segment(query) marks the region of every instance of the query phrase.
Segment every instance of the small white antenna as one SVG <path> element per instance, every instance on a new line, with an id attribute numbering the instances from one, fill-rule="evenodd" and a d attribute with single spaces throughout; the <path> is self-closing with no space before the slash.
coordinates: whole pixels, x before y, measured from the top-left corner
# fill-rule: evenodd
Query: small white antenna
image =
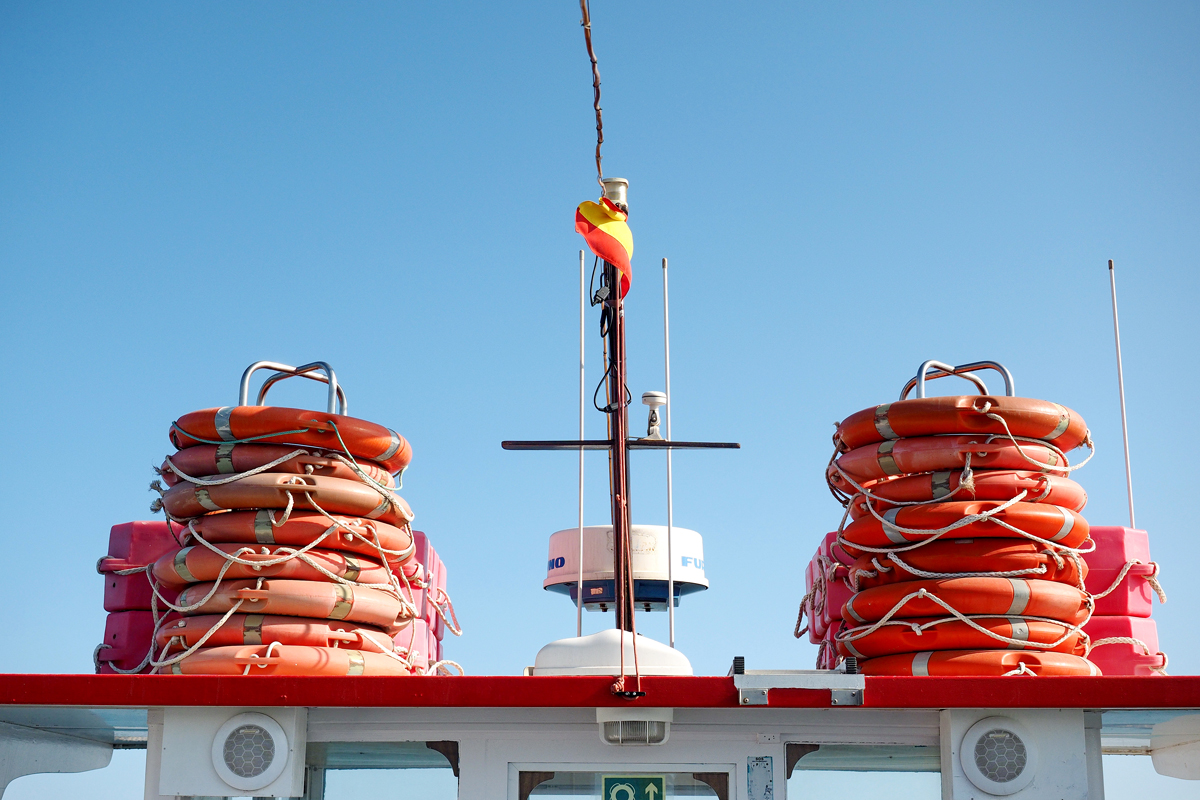
<path id="1" fill-rule="evenodd" d="M 585 309 L 587 292 L 585 282 L 585 251 L 579 250 L 580 310 L 579 328 L 580 336 L 579 367 L 579 440 L 584 440 L 585 401 Z M 584 493 L 584 451 L 581 446 L 579 453 L 579 463 L 578 467 L 579 479 L 578 554 L 578 574 L 576 583 L 577 595 L 577 638 L 582 636 L 583 561 Z"/>
<path id="2" fill-rule="evenodd" d="M 1130 528 L 1136 528 L 1132 484 L 1128 430 L 1123 375 L 1116 292 L 1114 262 L 1110 259 L 1108 263 L 1110 278 L 1118 378 L 1124 451 L 1130 524 Z"/>
<path id="3" fill-rule="evenodd" d="M 667 480 L 667 519 L 668 595 L 667 599 L 670 647 L 675 648 L 675 618 L 673 568 L 672 535 L 673 523 L 672 458 L 671 448 L 667 447 L 666 452 Z M 662 260 L 663 278 L 664 324 L 666 419 L 666 438 L 668 442 L 672 441 L 671 426 L 672 415 L 670 377 L 669 310 L 668 287 L 668 260 L 664 256 Z"/>

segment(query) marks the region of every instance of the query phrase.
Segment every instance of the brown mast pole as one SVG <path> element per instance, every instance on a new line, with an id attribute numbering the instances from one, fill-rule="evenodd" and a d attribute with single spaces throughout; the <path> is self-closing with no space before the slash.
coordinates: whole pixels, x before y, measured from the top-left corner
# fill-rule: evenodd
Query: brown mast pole
<path id="1" fill-rule="evenodd" d="M 623 299 L 621 295 L 621 273 L 615 266 L 605 261 L 605 271 L 610 292 L 608 301 L 611 311 L 609 330 L 610 375 L 608 404 L 611 432 L 610 451 L 614 561 L 616 628 L 627 631 L 633 631 L 633 598 L 629 592 L 630 562 L 630 536 L 631 518 L 629 505 L 628 440 L 628 411 L 626 401 L 626 367 Z"/>

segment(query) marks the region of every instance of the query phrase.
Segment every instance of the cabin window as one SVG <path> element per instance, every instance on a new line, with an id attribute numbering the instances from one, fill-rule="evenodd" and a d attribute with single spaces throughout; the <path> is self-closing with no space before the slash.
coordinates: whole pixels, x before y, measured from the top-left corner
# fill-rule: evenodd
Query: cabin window
<path id="1" fill-rule="evenodd" d="M 361 800 L 365 798 L 420 798 L 424 800 L 458 800 L 458 743 L 451 741 L 429 742 L 308 742 L 305 800 Z"/>
<path id="2" fill-rule="evenodd" d="M 940 748 L 927 746 L 788 744 L 786 749 L 787 761 L 787 800 L 825 799 L 834 796 L 868 796 L 878 793 L 880 787 L 886 785 L 888 795 L 913 800 L 937 800 L 941 797 Z M 885 778 L 877 773 L 888 773 Z"/>

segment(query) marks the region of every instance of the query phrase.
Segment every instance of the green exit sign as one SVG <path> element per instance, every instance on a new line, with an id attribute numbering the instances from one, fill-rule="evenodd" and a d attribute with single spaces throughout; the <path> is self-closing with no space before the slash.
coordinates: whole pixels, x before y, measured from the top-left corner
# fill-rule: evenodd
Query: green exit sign
<path id="1" fill-rule="evenodd" d="M 602 800 L 663 800 L 665 792 L 665 776 L 631 775 L 611 775 L 602 777 Z"/>

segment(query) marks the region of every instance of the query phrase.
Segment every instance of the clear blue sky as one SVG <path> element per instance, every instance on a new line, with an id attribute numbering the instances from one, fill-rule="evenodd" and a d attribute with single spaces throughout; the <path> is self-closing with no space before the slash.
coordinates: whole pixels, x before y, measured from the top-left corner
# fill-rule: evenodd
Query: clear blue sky
<path id="1" fill-rule="evenodd" d="M 2 397 L 8 448 L 0 467 L 0 499 L 9 520 L 0 590 L 6 609 L 0 671 L 87 671 L 104 623 L 95 565 L 113 523 L 148 517 L 150 469 L 168 450 L 168 423 L 187 410 L 234 403 L 239 372 L 253 360 L 331 361 L 348 391 L 354 413 L 402 430 L 416 450 L 403 492 L 449 565 L 450 588 L 467 634 L 446 647 L 472 674 L 516 674 L 549 640 L 574 633 L 570 603 L 541 590 L 548 534 L 576 522 L 574 456 L 501 452 L 500 439 L 575 435 L 578 261 L 573 206 L 595 195 L 590 79 L 574 2 L 524 4 L 170 4 L 4 3 L 0 9 L 0 336 L 8 379 Z M 629 306 L 630 391 L 662 389 L 660 258 L 670 257 L 676 437 L 741 441 L 741 452 L 676 456 L 675 522 L 703 533 L 711 588 L 679 609 L 678 642 L 700 673 L 724 673 L 736 653 L 753 668 L 808 668 L 814 649 L 791 638 L 805 562 L 840 512 L 822 483 L 833 421 L 894 396 L 923 359 L 1003 361 L 1016 375 L 1019 394 L 1055 400 L 1085 415 L 1100 453 L 1081 474 L 1093 524 L 1122 524 L 1126 514 L 1106 259 L 1118 262 L 1138 523 L 1148 530 L 1171 602 L 1154 612 L 1174 673 L 1196 673 L 1200 655 L 1192 625 L 1200 588 L 1187 574 L 1197 549 L 1185 473 L 1195 378 L 1200 220 L 1200 9 L 1194 4 L 654 4 L 598 1 L 592 11 L 604 92 L 606 174 L 628 177 L 636 248 Z M 661 455 L 636 456 L 635 521 L 665 522 Z M 607 521 L 604 460 L 589 458 L 588 522 Z M 279 402 L 316 403 L 320 392 L 284 386 Z M 590 337 L 589 384 L 600 377 L 599 337 Z M 641 629 L 665 639 L 665 620 L 657 615 Z M 588 631 L 608 626 L 611 616 L 587 615 Z"/>

